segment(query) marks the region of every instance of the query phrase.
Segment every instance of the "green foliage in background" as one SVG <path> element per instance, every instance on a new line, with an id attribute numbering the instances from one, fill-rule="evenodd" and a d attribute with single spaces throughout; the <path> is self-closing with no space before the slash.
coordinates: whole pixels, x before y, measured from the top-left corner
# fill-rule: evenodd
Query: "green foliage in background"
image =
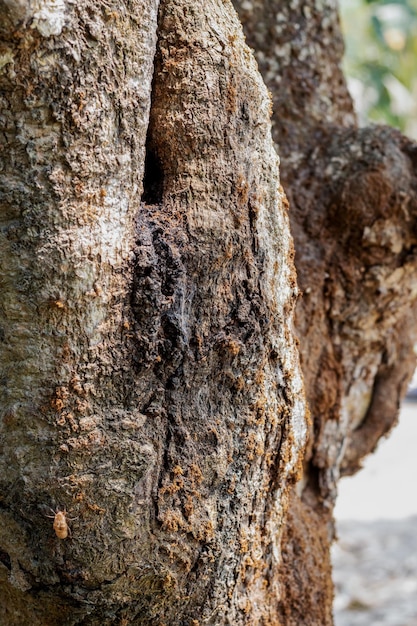
<path id="1" fill-rule="evenodd" d="M 408 135 L 417 139 L 417 0 L 340 0 L 342 23 L 346 41 L 345 70 L 349 79 L 349 86 L 355 101 L 361 123 L 372 121 L 394 125 Z"/>

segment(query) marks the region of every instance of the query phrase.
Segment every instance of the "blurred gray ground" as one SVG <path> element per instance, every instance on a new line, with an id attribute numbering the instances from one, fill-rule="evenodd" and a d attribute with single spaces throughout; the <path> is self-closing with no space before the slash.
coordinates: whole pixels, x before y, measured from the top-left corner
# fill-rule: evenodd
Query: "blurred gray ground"
<path id="1" fill-rule="evenodd" d="M 336 626 L 417 626 L 417 516 L 401 520 L 383 520 L 372 522 L 343 522 L 339 524 L 339 542 L 334 546 L 333 559 L 336 594 L 334 612 Z"/>
<path id="2" fill-rule="evenodd" d="M 363 470 L 355 477 L 342 480 L 336 513 L 338 540 L 333 549 L 333 561 L 336 596 L 334 606 L 335 626 L 417 626 L 417 401 L 410 398 L 403 404 L 399 425 L 389 438 L 381 443 L 377 452 L 368 459 Z"/>

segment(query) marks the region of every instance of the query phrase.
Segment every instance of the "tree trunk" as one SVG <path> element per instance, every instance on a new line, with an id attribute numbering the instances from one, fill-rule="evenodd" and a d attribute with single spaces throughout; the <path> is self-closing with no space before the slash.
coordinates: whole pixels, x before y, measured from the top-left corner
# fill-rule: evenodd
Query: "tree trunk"
<path id="1" fill-rule="evenodd" d="M 395 422 L 397 405 L 412 370 L 416 322 L 416 147 L 395 131 L 383 128 L 358 130 L 339 66 L 342 47 L 334 3 L 304 2 L 302 9 L 271 1 L 235 3 L 274 102 L 272 134 L 270 98 L 229 0 L 133 0 L 122 2 L 4 0 L 0 2 L 2 131 L 1 302 L 0 622 L 11 626 L 30 625 L 331 625 L 332 586 L 329 559 L 333 508 L 339 474 L 356 471 L 361 459 Z M 286 199 L 280 183 L 273 136 L 282 160 L 282 178 L 291 203 L 290 213 L 299 283 L 304 294 L 297 306 L 295 338 L 294 309 L 298 293 Z"/>
<path id="2" fill-rule="evenodd" d="M 302 295 L 297 304 L 296 325 L 307 398 L 312 417 L 302 479 L 293 493 L 283 538 L 280 581 L 285 581 L 280 610 L 283 625 L 332 624 L 331 607 L 329 549 L 334 536 L 332 517 L 339 476 L 357 471 L 364 456 L 374 450 L 380 437 L 387 434 L 396 423 L 400 401 L 415 367 L 414 345 L 417 339 L 416 224 L 417 146 L 397 131 L 384 127 L 358 128 L 341 67 L 343 44 L 335 1 L 287 3 L 275 0 L 249 1 L 233 0 L 243 24 L 249 45 L 254 48 L 260 70 L 273 98 L 273 137 L 281 159 L 281 179 L 290 202 L 291 231 L 294 238 L 298 282 Z"/>

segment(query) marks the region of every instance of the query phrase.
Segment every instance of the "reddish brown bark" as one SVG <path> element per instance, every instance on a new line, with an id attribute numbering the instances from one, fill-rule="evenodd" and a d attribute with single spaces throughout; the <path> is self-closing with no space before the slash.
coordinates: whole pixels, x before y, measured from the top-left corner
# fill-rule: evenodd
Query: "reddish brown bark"
<path id="1" fill-rule="evenodd" d="M 275 0 L 234 3 L 241 17 L 249 45 L 254 48 L 260 69 L 274 100 L 273 134 L 281 160 L 281 177 L 290 202 L 290 221 L 295 244 L 298 281 L 303 295 L 298 304 L 296 324 L 312 423 L 302 482 L 293 497 L 283 548 L 283 580 L 290 574 L 288 563 L 295 563 L 297 583 L 289 586 L 299 591 L 281 606 L 284 624 L 331 624 L 331 594 L 325 580 L 329 581 L 328 549 L 333 537 L 331 513 L 336 495 L 339 476 L 356 472 L 364 456 L 374 450 L 380 437 L 388 433 L 396 422 L 400 403 L 415 366 L 416 316 L 417 216 L 417 146 L 393 129 L 381 127 L 358 129 L 341 68 L 343 45 L 337 14 L 333 2 L 280 3 Z M 310 601 L 322 591 L 322 602 Z"/>

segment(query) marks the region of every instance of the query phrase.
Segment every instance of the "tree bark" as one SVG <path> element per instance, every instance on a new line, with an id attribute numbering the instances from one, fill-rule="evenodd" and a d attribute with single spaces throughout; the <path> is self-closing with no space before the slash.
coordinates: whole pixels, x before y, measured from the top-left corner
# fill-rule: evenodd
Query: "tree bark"
<path id="1" fill-rule="evenodd" d="M 332 593 L 329 548 L 333 536 L 332 511 L 339 474 L 352 472 L 395 420 L 397 406 L 411 372 L 416 323 L 415 146 L 396 132 L 385 128 L 358 130 L 339 66 L 342 46 L 334 3 L 289 3 L 235 3 L 275 105 L 271 135 L 271 100 L 229 1 L 162 0 L 26 2 L 0 1 L 2 125 L 1 324 L 0 621 L 11 626 L 70 624 L 204 625 L 330 625 Z M 298 294 L 286 198 L 281 186 L 272 135 L 282 160 L 282 176 L 289 198 L 299 284 L 304 294 L 297 305 L 297 341 L 294 331 L 294 309 Z M 54 531 L 51 511 L 64 511 L 71 534 L 62 540 Z"/>
<path id="2" fill-rule="evenodd" d="M 331 624 L 331 592 L 326 593 L 330 571 L 328 557 L 330 544 L 334 537 L 332 514 L 339 476 L 357 472 L 365 455 L 374 450 L 381 436 L 388 434 L 397 421 L 399 405 L 416 364 L 415 354 L 417 309 L 416 292 L 417 145 L 393 129 L 380 126 L 359 129 L 341 68 L 343 45 L 336 5 L 332 0 L 283 3 L 272 0 L 235 1 L 250 46 L 254 48 L 260 70 L 273 98 L 272 134 L 281 159 L 281 179 L 290 202 L 290 217 L 298 279 L 302 295 L 297 304 L 296 325 L 307 398 L 312 418 L 303 476 L 291 498 L 290 509 L 281 546 L 283 555 L 280 580 L 285 580 L 285 594 L 280 606 L 283 624 Z"/>
<path id="3" fill-rule="evenodd" d="M 2 533 L 4 619 L 11 624 L 115 624 L 244 623 L 273 619 L 280 534 L 289 486 L 296 477 L 307 431 L 303 387 L 292 327 L 296 287 L 291 236 L 270 131 L 270 101 L 231 5 L 213 0 L 202 7 L 185 0 L 160 4 L 159 40 L 154 69 L 153 102 L 148 125 L 156 29 L 156 4 L 139 2 L 113 7 L 86 2 L 23 15 L 11 3 L 4 28 L 8 62 L 4 67 L 6 153 L 2 259 L 5 288 L 2 293 L 4 349 L 2 353 L 3 406 Z M 55 536 L 48 515 L 56 507 L 74 518 L 68 540 Z"/>

